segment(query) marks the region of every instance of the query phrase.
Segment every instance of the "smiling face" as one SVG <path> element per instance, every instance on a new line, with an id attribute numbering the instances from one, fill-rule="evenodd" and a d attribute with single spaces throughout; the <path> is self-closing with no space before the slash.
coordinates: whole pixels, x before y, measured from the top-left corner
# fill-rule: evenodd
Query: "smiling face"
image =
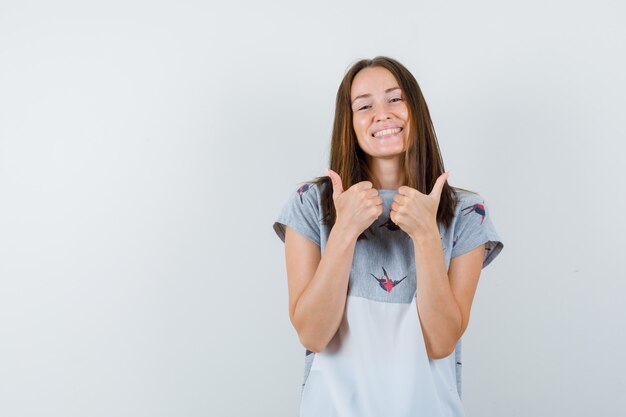
<path id="1" fill-rule="evenodd" d="M 350 95 L 353 119 L 353 126 L 359 145 L 364 152 L 371 157 L 383 158 L 388 157 L 396 157 L 402 154 L 409 128 L 409 117 L 403 94 L 393 74 L 384 67 L 367 67 L 357 73 L 352 82 Z"/>

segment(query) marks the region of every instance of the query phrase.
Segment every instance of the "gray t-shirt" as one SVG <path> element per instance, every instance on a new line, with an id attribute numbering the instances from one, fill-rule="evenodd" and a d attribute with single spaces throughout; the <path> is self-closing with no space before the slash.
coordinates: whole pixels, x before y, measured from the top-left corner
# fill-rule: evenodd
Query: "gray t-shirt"
<path id="1" fill-rule="evenodd" d="M 457 343 L 455 351 L 446 358 L 430 359 L 427 355 L 416 305 L 416 270 L 412 240 L 405 232 L 392 222 L 389 215 L 391 202 L 398 190 L 378 189 L 383 201 L 384 210 L 373 226 L 374 233 L 366 232 L 368 240 L 357 240 L 350 274 L 346 306 L 340 327 L 324 351 L 315 353 L 305 349 L 304 375 L 300 407 L 300 417 L 317 416 L 332 417 L 393 415 L 464 416 L 461 400 L 461 338 Z M 451 258 L 465 253 L 485 243 L 483 269 L 504 249 L 484 199 L 478 194 L 454 188 L 460 199 L 450 229 L 438 225 L 447 269 Z M 331 227 L 322 223 L 321 185 L 304 183 L 292 192 L 273 225 L 273 229 L 284 243 L 286 225 L 318 245 L 323 254 Z"/>

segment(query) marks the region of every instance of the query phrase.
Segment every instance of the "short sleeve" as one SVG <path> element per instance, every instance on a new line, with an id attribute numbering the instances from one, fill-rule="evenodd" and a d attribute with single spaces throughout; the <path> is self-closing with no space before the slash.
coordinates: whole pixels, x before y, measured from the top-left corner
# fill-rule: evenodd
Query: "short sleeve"
<path id="1" fill-rule="evenodd" d="M 484 268 L 492 262 L 503 249 L 503 244 L 492 220 L 489 208 L 483 197 L 478 194 L 467 193 L 461 199 L 456 212 L 457 219 L 456 220 L 453 239 L 453 247 L 451 253 L 451 258 L 464 254 L 484 243 L 485 249 L 482 268 Z"/>
<path id="2" fill-rule="evenodd" d="M 307 238 L 320 246 L 319 198 L 319 191 L 316 184 L 304 183 L 291 192 L 280 213 L 273 224 L 273 228 L 279 238 L 285 243 L 285 227 L 288 226 Z"/>

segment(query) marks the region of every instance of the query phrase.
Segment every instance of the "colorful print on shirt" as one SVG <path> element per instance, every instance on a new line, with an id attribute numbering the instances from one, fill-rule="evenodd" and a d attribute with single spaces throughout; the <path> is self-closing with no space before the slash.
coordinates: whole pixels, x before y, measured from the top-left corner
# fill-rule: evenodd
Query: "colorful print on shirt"
<path id="1" fill-rule="evenodd" d="M 390 293 L 392 289 L 406 278 L 408 276 L 406 276 L 399 280 L 391 280 L 384 267 L 382 267 L 383 273 L 383 277 L 377 277 L 373 274 L 370 273 L 378 282 L 381 288 Z"/>
<path id="2" fill-rule="evenodd" d="M 481 203 L 477 203 L 467 207 L 464 208 L 460 211 L 470 210 L 463 214 L 466 215 L 472 213 L 476 213 L 480 215 L 481 215 L 482 219 L 481 220 L 481 226 L 484 220 L 486 211 L 485 210 L 484 201 Z"/>
<path id="3" fill-rule="evenodd" d="M 297 193 L 300 198 L 300 201 L 302 205 L 303 203 L 303 194 L 310 189 L 310 184 L 306 183 L 305 183 L 297 189 Z"/>

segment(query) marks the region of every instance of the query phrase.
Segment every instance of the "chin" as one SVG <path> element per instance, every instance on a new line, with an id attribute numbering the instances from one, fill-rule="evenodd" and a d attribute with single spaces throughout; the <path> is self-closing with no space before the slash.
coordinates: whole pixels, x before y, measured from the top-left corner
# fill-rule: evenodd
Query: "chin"
<path id="1" fill-rule="evenodd" d="M 390 158 L 400 157 L 405 153 L 400 150 L 399 151 L 379 152 L 372 153 L 370 152 L 366 152 L 367 155 L 373 158 L 389 159 Z"/>

